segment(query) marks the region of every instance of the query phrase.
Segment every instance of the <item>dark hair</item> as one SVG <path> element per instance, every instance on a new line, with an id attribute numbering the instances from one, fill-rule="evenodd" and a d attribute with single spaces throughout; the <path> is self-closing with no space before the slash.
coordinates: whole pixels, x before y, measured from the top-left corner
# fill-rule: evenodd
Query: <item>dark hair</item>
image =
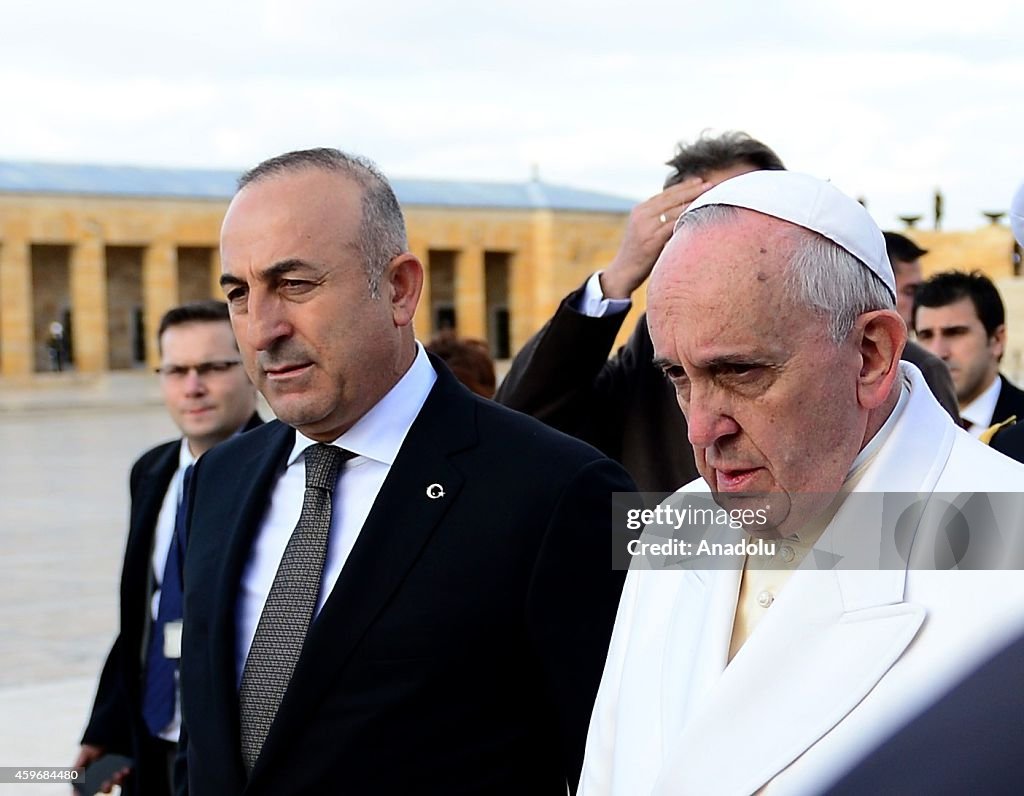
<path id="1" fill-rule="evenodd" d="M 891 264 L 895 267 L 895 262 L 911 262 L 926 254 L 927 250 L 920 247 L 907 237 L 899 233 L 890 231 L 883 231 L 887 254 Z"/>
<path id="2" fill-rule="evenodd" d="M 361 204 L 362 210 L 357 245 L 364 264 L 372 296 L 378 297 L 381 277 L 388 262 L 408 249 L 404 218 L 397 199 L 387 179 L 370 160 L 331 148 L 316 148 L 289 152 L 266 160 L 240 176 L 238 180 L 239 191 L 250 184 L 279 175 L 309 169 L 316 169 L 343 174 L 362 188 Z"/>
<path id="3" fill-rule="evenodd" d="M 228 305 L 223 301 L 212 299 L 208 299 L 186 303 L 168 310 L 162 317 L 158 329 L 157 335 L 158 349 L 163 333 L 168 329 L 172 327 L 190 323 L 203 323 L 222 322 L 230 324 Z"/>
<path id="4" fill-rule="evenodd" d="M 989 337 L 993 336 L 998 328 L 1005 323 L 1005 312 L 1004 305 L 997 289 L 991 280 L 979 271 L 968 272 L 951 271 L 934 275 L 919 286 L 914 303 L 914 317 L 916 326 L 916 314 L 919 307 L 943 307 L 969 297 L 977 314 Z"/>
<path id="5" fill-rule="evenodd" d="M 690 144 L 678 142 L 676 153 L 666 164 L 675 170 L 665 180 L 664 187 L 668 187 L 696 175 L 702 176 L 710 171 L 728 168 L 744 161 L 758 170 L 786 170 L 783 162 L 771 148 L 742 131 L 728 131 L 715 137 L 704 131 L 698 140 Z"/>
<path id="6" fill-rule="evenodd" d="M 439 332 L 425 347 L 427 351 L 434 354 L 443 360 L 459 381 L 476 393 L 486 398 L 493 398 L 496 390 L 496 376 L 494 362 L 490 355 L 487 343 L 481 340 L 471 339 L 458 339 L 451 330 Z"/>

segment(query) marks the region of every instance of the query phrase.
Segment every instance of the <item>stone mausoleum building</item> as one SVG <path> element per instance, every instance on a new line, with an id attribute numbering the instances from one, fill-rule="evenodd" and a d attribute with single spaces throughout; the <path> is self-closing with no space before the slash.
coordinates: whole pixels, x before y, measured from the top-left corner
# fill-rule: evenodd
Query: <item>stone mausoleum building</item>
<path id="1" fill-rule="evenodd" d="M 157 360 L 155 332 L 163 312 L 180 302 L 220 296 L 218 240 L 220 222 L 235 188 L 237 172 L 0 162 L 0 376 L 17 377 L 51 369 L 50 330 L 55 321 L 62 325 L 71 366 L 81 374 L 155 366 Z M 417 337 L 426 342 L 439 328 L 455 327 L 461 336 L 488 339 L 496 359 L 507 358 L 548 318 L 564 294 L 613 257 L 634 200 L 532 181 L 524 183 L 451 182 L 424 180 L 392 181 L 406 215 L 411 250 L 422 259 L 428 275 L 416 322 Z"/>
<path id="2" fill-rule="evenodd" d="M 52 369 L 51 328 L 60 323 L 71 370 L 85 374 L 153 367 L 157 362 L 155 331 L 163 312 L 180 302 L 220 296 L 218 238 L 222 216 L 235 189 L 236 172 L 85 165 L 63 165 L 0 161 L 0 377 L 23 377 Z M 614 256 L 634 200 L 534 181 L 522 183 L 463 182 L 399 179 L 392 182 L 406 215 L 411 250 L 423 261 L 428 276 L 416 320 L 417 337 L 426 342 L 441 328 L 454 327 L 461 336 L 487 340 L 496 359 L 507 359 L 550 317 L 561 298 Z M 980 269 L 995 280 L 1008 306 L 1009 343 L 1003 370 L 1014 376 L 1024 375 L 1024 284 L 1019 256 L 1007 225 L 995 222 L 971 231 L 906 230 L 907 234 L 930 252 L 922 261 L 926 275 L 945 269 Z M 625 341 L 645 303 L 642 289 L 618 339 Z"/>

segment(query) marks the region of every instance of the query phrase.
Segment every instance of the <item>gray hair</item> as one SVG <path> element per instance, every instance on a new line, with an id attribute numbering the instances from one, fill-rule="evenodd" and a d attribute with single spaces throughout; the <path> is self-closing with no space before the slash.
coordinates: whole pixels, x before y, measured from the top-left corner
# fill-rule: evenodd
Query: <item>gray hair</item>
<path id="1" fill-rule="evenodd" d="M 785 289 L 789 298 L 820 313 L 826 320 L 830 339 L 837 345 L 847 339 L 859 315 L 871 311 L 895 308 L 895 301 L 887 286 L 861 261 L 845 249 L 816 232 L 792 224 L 794 247 L 786 271 Z M 741 208 L 724 205 L 708 205 L 681 216 L 676 231 L 686 228 L 693 230 L 733 220 Z"/>
<path id="2" fill-rule="evenodd" d="M 311 168 L 343 174 L 362 188 L 361 207 L 362 212 L 356 245 L 363 261 L 371 297 L 380 297 L 380 283 L 387 264 L 396 256 L 409 250 L 404 218 L 396 197 L 387 179 L 371 160 L 330 148 L 316 148 L 286 153 L 264 161 L 238 178 L 239 191 L 250 184 L 275 176 Z"/>

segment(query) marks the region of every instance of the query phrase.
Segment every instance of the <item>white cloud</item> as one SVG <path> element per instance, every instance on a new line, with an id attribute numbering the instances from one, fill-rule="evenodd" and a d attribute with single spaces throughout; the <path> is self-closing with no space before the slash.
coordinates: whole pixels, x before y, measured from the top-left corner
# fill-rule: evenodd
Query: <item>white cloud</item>
<path id="1" fill-rule="evenodd" d="M 0 54 L 0 82 L 5 88 L 5 121 L 0 127 L 0 157 L 241 167 L 286 149 L 327 143 L 366 153 L 395 175 L 524 180 L 535 163 L 547 180 L 643 198 L 658 189 L 677 138 L 695 138 L 703 128 L 747 130 L 775 147 L 791 167 L 829 176 L 852 193 L 865 195 L 882 225 L 893 225 L 897 214 L 929 208 L 935 186 L 946 191 L 949 221 L 969 227 L 980 222 L 978 211 L 1006 200 L 1024 172 L 1017 143 L 1024 118 L 1024 59 L 1011 39 L 1024 20 L 1016 2 L 997 0 L 975 7 L 923 0 L 867 0 L 856 6 L 785 0 L 775 4 L 670 2 L 645 3 L 504 1 L 472 7 L 456 2 L 370 4 L 321 0 L 264 0 L 246 5 L 187 0 L 161 10 L 102 0 L 97 3 L 16 4 L 4 10 L 8 41 Z"/>

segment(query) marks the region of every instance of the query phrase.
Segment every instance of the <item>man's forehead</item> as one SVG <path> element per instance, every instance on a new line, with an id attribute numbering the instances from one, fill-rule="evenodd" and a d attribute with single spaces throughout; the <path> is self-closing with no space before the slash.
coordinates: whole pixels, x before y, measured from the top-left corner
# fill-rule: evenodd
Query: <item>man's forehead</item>
<path id="1" fill-rule="evenodd" d="M 671 275 L 675 271 L 698 271 L 702 281 L 714 281 L 726 269 L 731 277 L 741 274 L 747 274 L 761 282 L 782 273 L 793 254 L 796 239 L 800 231 L 796 225 L 753 211 L 736 208 L 723 217 L 683 226 L 674 234 L 655 268 L 655 274 Z M 709 267 L 713 262 L 718 269 Z"/>
<path id="2" fill-rule="evenodd" d="M 943 305 L 932 307 L 921 305 L 918 309 L 918 323 L 930 321 L 935 325 L 953 325 L 967 321 L 981 321 L 973 301 L 968 297 L 962 297 L 956 301 Z"/>
<path id="3" fill-rule="evenodd" d="M 225 228 L 232 221 L 243 220 L 253 215 L 283 218 L 313 219 L 349 215 L 360 208 L 362 189 L 355 181 L 342 173 L 309 167 L 264 176 L 242 187 L 231 201 L 225 220 Z"/>

